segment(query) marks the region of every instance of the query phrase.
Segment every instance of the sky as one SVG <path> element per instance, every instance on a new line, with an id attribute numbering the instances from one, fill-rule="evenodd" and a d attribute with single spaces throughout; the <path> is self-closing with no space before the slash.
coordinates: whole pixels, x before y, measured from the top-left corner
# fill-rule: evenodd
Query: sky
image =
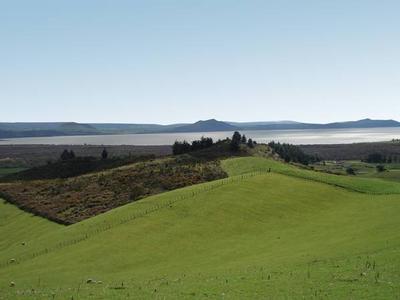
<path id="1" fill-rule="evenodd" d="M 213 118 L 232 121 L 256 121 L 291 120 L 320 123 L 368 118 L 400 120 L 400 1 L 373 0 L 291 0 L 260 1 L 244 0 L 129 1 L 117 0 L 28 0 L 0 0 L 0 122 L 27 121 L 70 121 L 81 122 L 158 123 L 162 124 L 188 122 Z"/>

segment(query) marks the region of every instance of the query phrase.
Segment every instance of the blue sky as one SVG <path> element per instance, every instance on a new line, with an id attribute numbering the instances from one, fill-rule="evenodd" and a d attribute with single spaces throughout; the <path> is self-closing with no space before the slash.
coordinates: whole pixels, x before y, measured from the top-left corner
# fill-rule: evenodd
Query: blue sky
<path id="1" fill-rule="evenodd" d="M 201 119 L 213 118 L 236 121 L 289 120 L 312 122 L 325 122 L 365 118 L 400 118 L 400 1 L 339 0 L 291 1 L 237 1 L 183 1 L 60 0 L 36 1 L 0 0 L 0 87 L 1 121 L 50 121 L 160 123 L 192 122 Z"/>

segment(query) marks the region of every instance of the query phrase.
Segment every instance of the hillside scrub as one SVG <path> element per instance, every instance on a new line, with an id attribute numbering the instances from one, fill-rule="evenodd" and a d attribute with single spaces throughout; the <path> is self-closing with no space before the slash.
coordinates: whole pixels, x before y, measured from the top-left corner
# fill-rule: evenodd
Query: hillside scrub
<path id="1" fill-rule="evenodd" d="M 25 210 L 63 224 L 71 224 L 107 211 L 114 208 L 140 199 L 147 196 L 183 187 L 226 177 L 226 173 L 222 170 L 218 161 L 201 161 L 195 160 L 190 157 L 177 157 L 137 163 L 101 172 L 64 179 L 21 181 L 0 184 L 0 193 L 3 198 Z"/>

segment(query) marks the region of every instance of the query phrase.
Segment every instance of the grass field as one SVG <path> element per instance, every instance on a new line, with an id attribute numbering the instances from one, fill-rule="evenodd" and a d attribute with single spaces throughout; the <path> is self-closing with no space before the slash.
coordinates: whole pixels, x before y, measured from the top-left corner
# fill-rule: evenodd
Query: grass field
<path id="1" fill-rule="evenodd" d="M 370 178 L 377 178 L 385 180 L 400 182 L 400 163 L 392 163 L 376 164 L 363 162 L 355 160 L 348 160 L 346 161 L 326 161 L 323 163 L 317 163 L 313 165 L 314 169 L 319 171 L 326 172 L 343 175 L 346 175 L 346 169 L 350 167 L 355 171 L 356 176 Z M 376 168 L 377 165 L 382 165 L 386 170 L 382 172 L 378 172 Z"/>
<path id="2" fill-rule="evenodd" d="M 153 196 L 67 227 L 22 212 L 10 204 L 0 203 L 0 299 L 226 299 L 398 299 L 400 295 L 400 217 L 400 188 L 398 183 L 383 180 L 330 175 L 301 169 L 269 159 L 250 157 L 225 160 L 222 165 L 231 177 Z"/>
<path id="3" fill-rule="evenodd" d="M 0 166 L 0 177 L 11 174 L 19 172 L 25 170 L 25 168 L 10 167 L 2 168 Z"/>
<path id="4" fill-rule="evenodd" d="M 223 166 L 230 175 L 236 175 L 243 174 L 254 171 L 266 172 L 270 170 L 273 172 L 323 183 L 363 193 L 376 194 L 400 194 L 400 184 L 390 181 L 384 180 L 377 178 L 365 178 L 357 176 L 346 176 L 330 174 L 323 172 L 317 172 L 296 167 L 292 165 L 282 163 L 278 161 L 270 159 L 266 159 L 259 157 L 253 157 L 249 158 L 236 158 L 223 161 Z"/>

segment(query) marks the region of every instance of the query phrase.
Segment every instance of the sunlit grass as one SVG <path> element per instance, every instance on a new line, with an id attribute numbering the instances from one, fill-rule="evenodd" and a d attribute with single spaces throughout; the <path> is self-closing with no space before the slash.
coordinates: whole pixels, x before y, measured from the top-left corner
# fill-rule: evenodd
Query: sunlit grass
<path id="1" fill-rule="evenodd" d="M 13 258 L 15 262 L 0 266 L 0 299 L 146 299 L 150 298 L 161 299 L 217 298 L 236 299 L 302 299 L 391 299 L 400 293 L 400 260 L 397 253 L 400 249 L 400 224 L 400 195 L 376 195 L 382 181 L 364 179 L 372 185 L 379 184 L 361 193 L 354 191 L 365 187 L 358 182 L 348 178 L 343 189 L 329 176 L 324 184 L 317 173 L 310 178 L 312 172 L 274 161 L 260 158 L 240 158 L 223 161 L 223 167 L 234 177 L 161 194 L 130 204 L 68 227 L 57 225 L 22 212 L 8 204 L 0 204 L 1 236 L 3 242 L 0 249 L 0 262 L 8 262 Z M 396 191 L 394 183 L 389 187 Z"/>

